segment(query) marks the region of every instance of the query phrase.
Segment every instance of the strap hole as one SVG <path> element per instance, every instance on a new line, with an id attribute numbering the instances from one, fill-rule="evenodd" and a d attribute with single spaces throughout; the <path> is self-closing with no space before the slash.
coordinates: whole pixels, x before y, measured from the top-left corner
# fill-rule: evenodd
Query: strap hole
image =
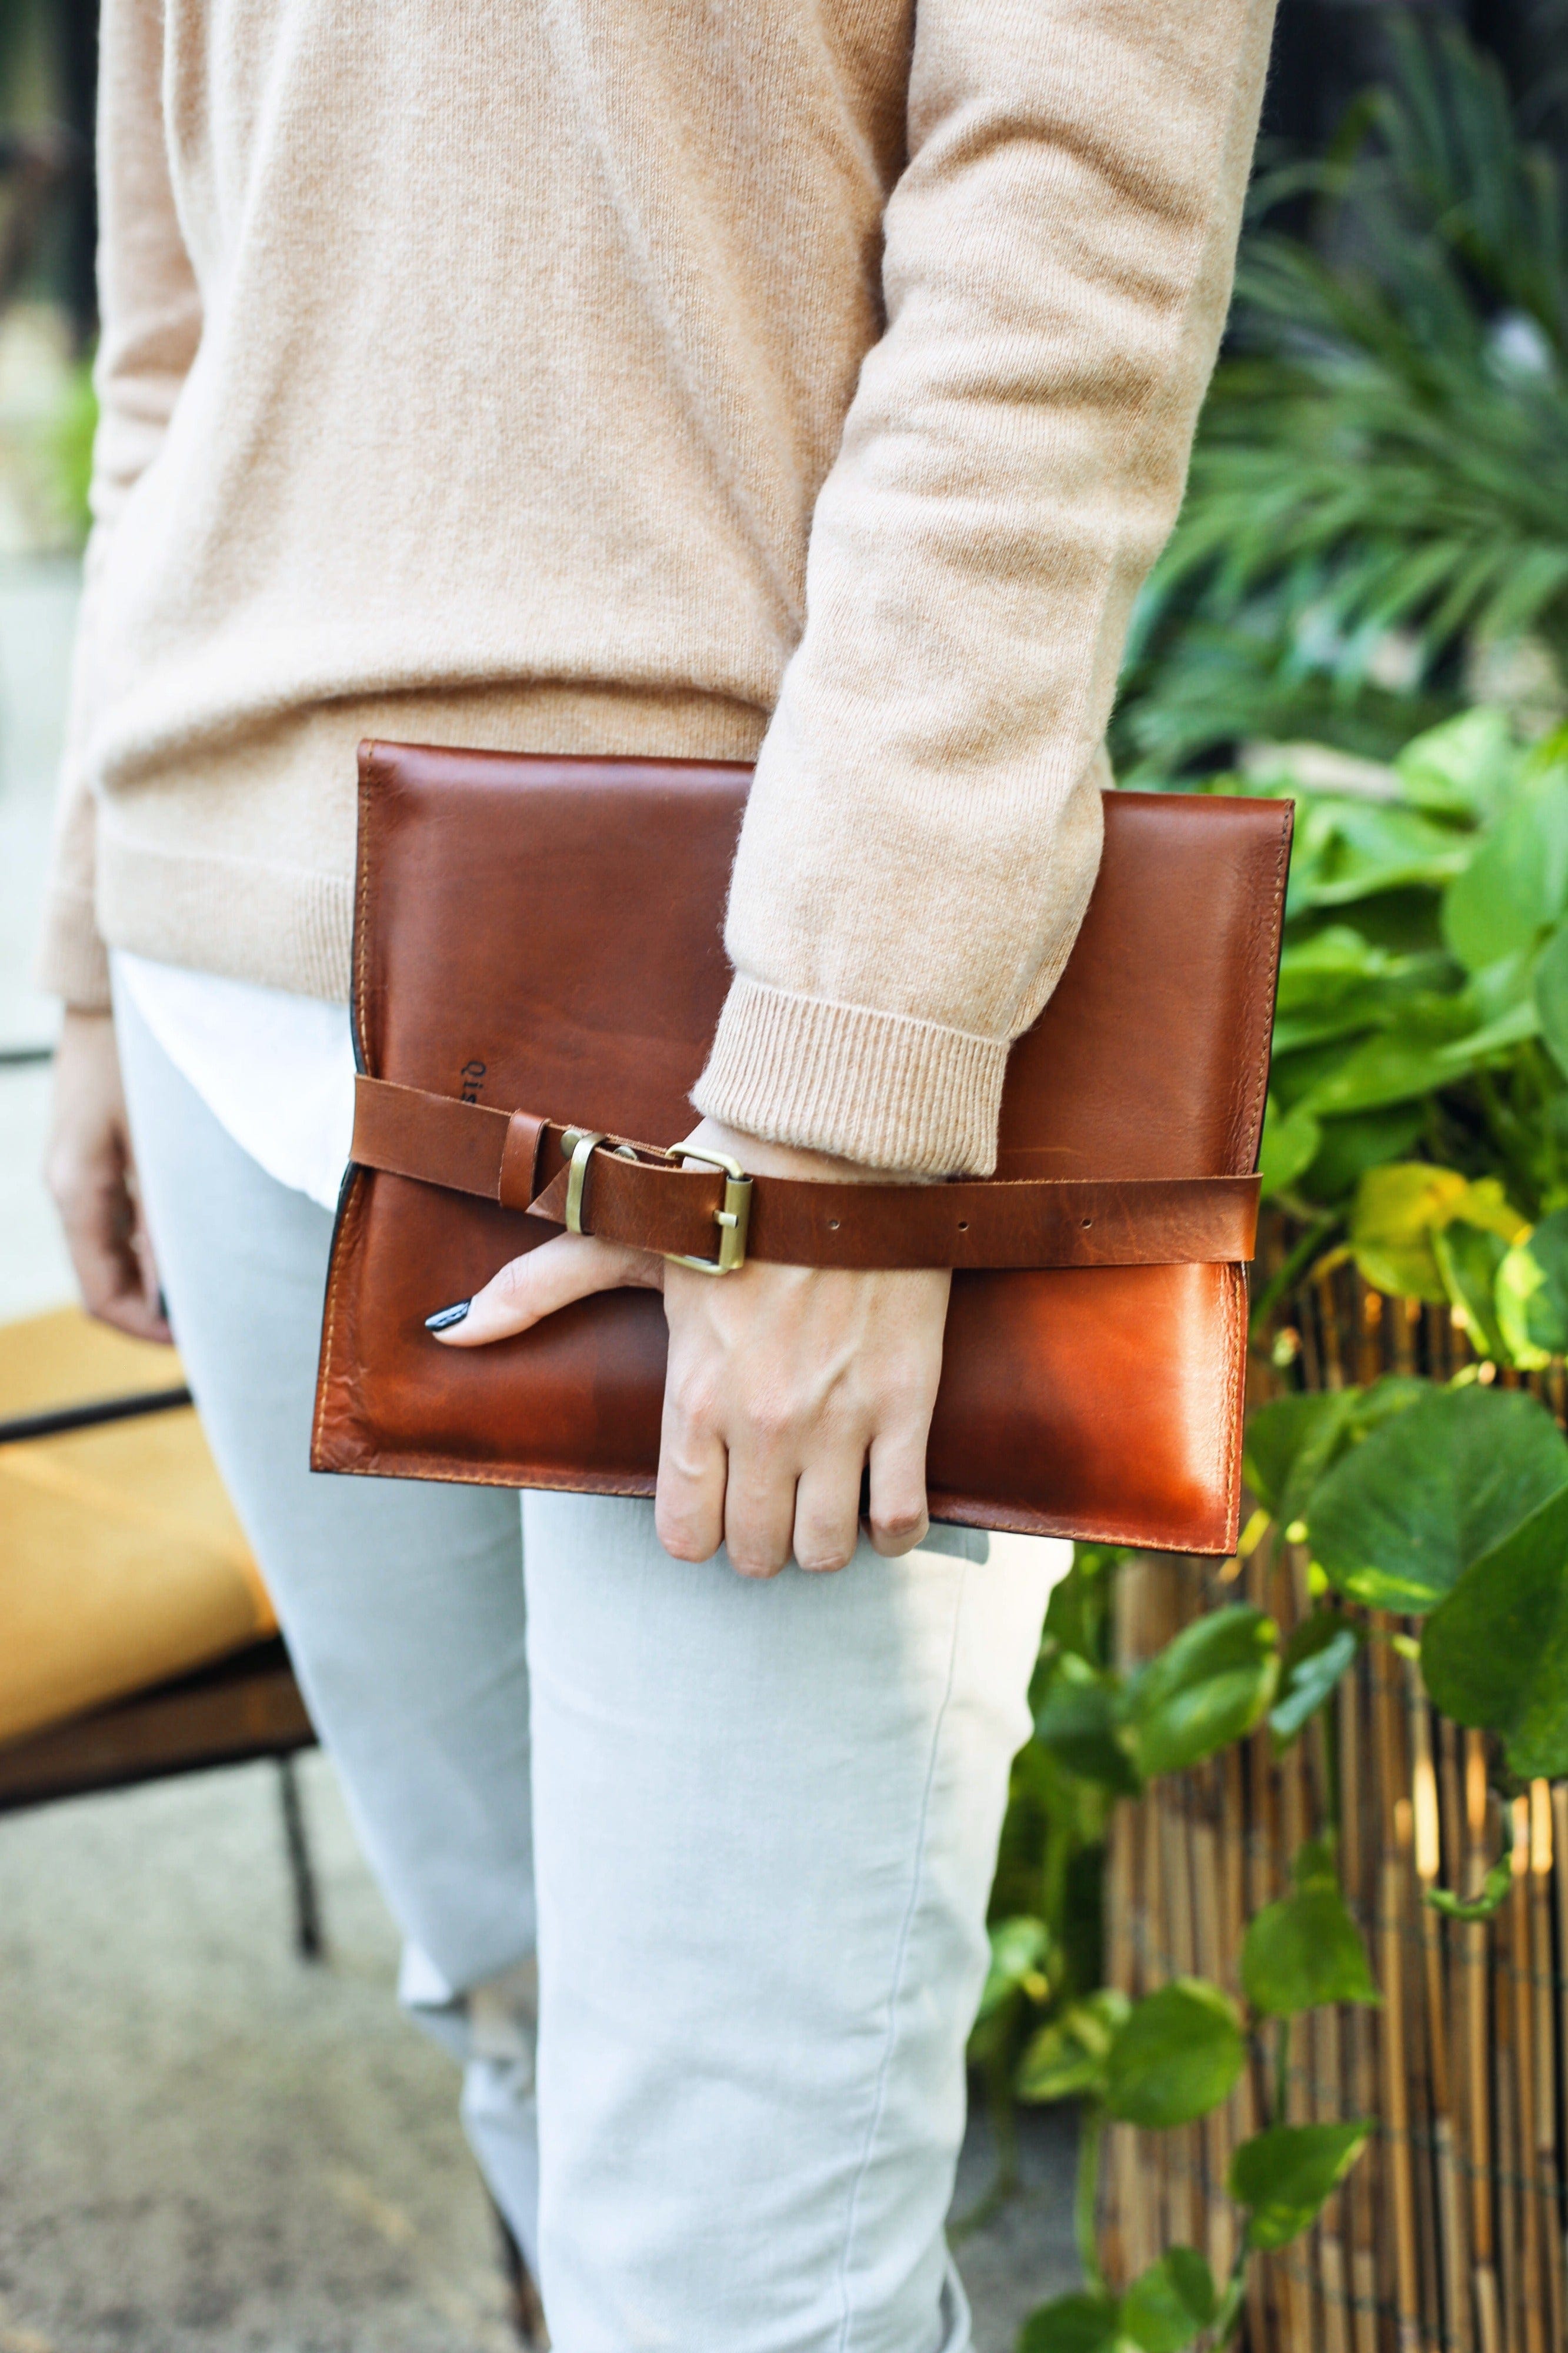
<path id="1" fill-rule="evenodd" d="M 1081 1226 L 1085 1229 L 1091 1227 L 1093 1220 L 1089 1217 L 1085 1217 L 1081 1221 Z"/>
<path id="2" fill-rule="evenodd" d="M 836 1231 L 839 1229 L 840 1221 L 837 1219 L 828 1220 L 829 1224 L 829 1229 Z"/>
<path id="3" fill-rule="evenodd" d="M 968 1229 L 969 1221 L 965 1219 L 959 1221 L 959 1230 L 963 1231 Z"/>

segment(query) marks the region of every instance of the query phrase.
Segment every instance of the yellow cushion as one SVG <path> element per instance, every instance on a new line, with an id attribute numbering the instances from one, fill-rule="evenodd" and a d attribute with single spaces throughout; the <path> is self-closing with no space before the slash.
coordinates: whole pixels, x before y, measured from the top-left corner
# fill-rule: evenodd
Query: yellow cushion
<path id="1" fill-rule="evenodd" d="M 5 1419 L 104 1398 L 180 1387 L 185 1378 L 176 1352 L 172 1348 L 132 1339 L 93 1321 L 77 1307 L 66 1307 L 7 1324 L 0 1324 L 0 1419 Z"/>
<path id="2" fill-rule="evenodd" d="M 0 1448 L 0 1741 L 6 1741 L 212 1661 L 277 1630 L 269 1601 L 191 1409 L 182 1409 Z M 132 1391 L 177 1386 L 183 1377 L 174 1352 L 122 1338 L 69 1309 L 0 1327 L 0 1416 L 8 1418 Z"/>

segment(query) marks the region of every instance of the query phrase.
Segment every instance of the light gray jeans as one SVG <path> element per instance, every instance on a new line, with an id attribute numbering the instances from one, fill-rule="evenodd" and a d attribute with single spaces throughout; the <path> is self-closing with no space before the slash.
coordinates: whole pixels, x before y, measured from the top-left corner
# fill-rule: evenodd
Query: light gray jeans
<path id="1" fill-rule="evenodd" d="M 964 2114 L 963 2046 L 985 1968 L 984 1915 L 1012 1756 L 1028 1732 L 1026 1691 L 1062 1547 L 1005 1538 L 886 1563 L 867 1548 L 838 1576 L 743 1582 L 720 1558 L 697 1567 L 663 1555 L 646 1504 L 317 1475 L 306 1466 L 330 1217 L 274 1181 L 235 1145 L 123 1002 L 120 1037 L 138 1163 L 172 1319 L 209 1438 L 272 1591 L 314 1719 L 335 1761 L 365 1850 L 406 1940 L 404 1997 L 465 2061 L 465 2124 L 486 2176 L 538 2273 L 557 2353 L 960 2353 L 971 2344 L 967 2308 L 942 2236 Z"/>

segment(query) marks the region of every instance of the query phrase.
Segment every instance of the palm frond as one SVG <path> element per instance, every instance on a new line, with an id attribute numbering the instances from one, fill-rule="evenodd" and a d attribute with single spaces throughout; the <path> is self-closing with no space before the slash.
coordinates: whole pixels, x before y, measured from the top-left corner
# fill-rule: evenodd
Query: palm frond
<path id="1" fill-rule="evenodd" d="M 1298 710 L 1309 683 L 1342 720 L 1356 693 L 1371 693 L 1392 632 L 1406 646 L 1409 681 L 1431 710 L 1452 702 L 1468 644 L 1536 635 L 1568 677 L 1568 210 L 1554 159 L 1520 133 L 1499 66 L 1457 29 L 1396 16 L 1392 26 L 1393 80 L 1356 100 L 1329 156 L 1272 174 L 1262 209 L 1308 187 L 1318 202 L 1310 237 L 1285 237 L 1263 221 L 1247 234 L 1238 270 L 1232 352 L 1216 373 L 1194 453 L 1187 504 L 1136 617 L 1118 735 L 1142 759 L 1192 739 L 1194 681 L 1234 693 L 1231 737 L 1253 731 L 1261 700 Z M 1228 664 L 1217 658 L 1215 632 L 1241 629 L 1247 644 Z M 1202 657 L 1182 649 L 1191 631 L 1204 632 Z M 1384 719 L 1369 709 L 1366 733 L 1382 735 Z M 1164 695 L 1168 718 L 1141 706 Z"/>

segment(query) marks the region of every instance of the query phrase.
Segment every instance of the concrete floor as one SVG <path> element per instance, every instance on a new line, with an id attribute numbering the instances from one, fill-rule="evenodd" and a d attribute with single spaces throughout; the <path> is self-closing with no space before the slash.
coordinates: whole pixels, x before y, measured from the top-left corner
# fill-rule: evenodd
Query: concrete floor
<path id="1" fill-rule="evenodd" d="M 0 2353 L 500 2353 L 507 2345 L 490 2219 L 457 2122 L 454 2067 L 395 2011 L 394 1929 L 356 1851 L 328 1763 L 313 1756 L 301 1767 L 307 1810 L 322 1884 L 329 1953 L 318 1967 L 295 1957 L 274 1768 L 247 1767 L 0 1820 Z M 55 1014 L 28 984 L 76 585 L 68 565 L 0 565 L 0 1054 L 48 1040 Z M 1024 2191 L 958 2251 L 976 2308 L 978 2353 L 1007 2353 L 1033 2305 L 1070 2284 L 1070 2120 L 1048 2111 L 1025 2119 Z M 28 1313 L 69 1296 L 69 1271 L 37 1173 L 47 1111 L 47 1071 L 0 1061 L 0 1319 Z M 972 2209 L 989 2181 L 987 2135 L 976 2121 L 964 2153 L 954 2212 Z"/>
<path id="2" fill-rule="evenodd" d="M 296 1958 L 274 1768 L 259 1765 L 0 1820 L 0 2353 L 487 2353 L 507 2348 L 490 2219 L 457 2122 L 455 2068 L 395 2010 L 395 1936 L 358 1855 L 326 1760 L 303 1764 L 306 1812 L 321 1882 L 329 1953 L 317 1966 Z M 1071 2277 L 1066 2119 L 1046 2114 L 1027 2119 L 1025 2192 L 958 2251 L 976 2308 L 978 2353 L 1007 2353 L 1026 2312 Z M 964 2213 L 986 2188 L 990 2154 L 978 2126 L 967 2148 L 954 2210 Z"/>

